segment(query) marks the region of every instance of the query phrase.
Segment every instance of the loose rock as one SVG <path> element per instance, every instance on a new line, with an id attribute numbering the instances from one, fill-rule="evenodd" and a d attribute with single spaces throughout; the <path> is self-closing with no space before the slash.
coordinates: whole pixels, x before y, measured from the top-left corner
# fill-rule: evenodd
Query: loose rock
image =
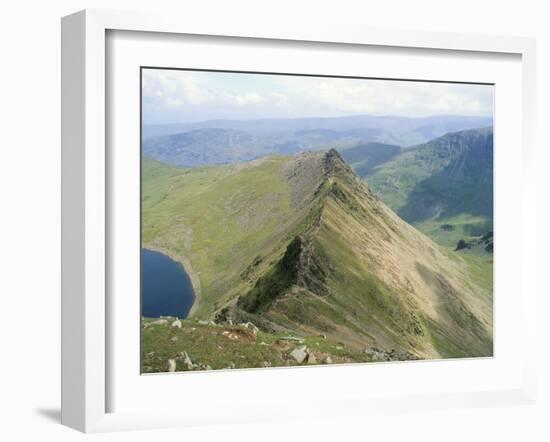
<path id="1" fill-rule="evenodd" d="M 182 324 L 180 320 L 178 319 L 179 320 L 175 320 L 171 325 L 171 327 L 176 327 L 181 329 L 182 328 Z"/>
<path id="2" fill-rule="evenodd" d="M 168 321 L 165 319 L 160 319 L 150 322 L 144 324 L 144 328 L 149 328 L 147 327 L 161 325 L 163 326 L 168 324 Z"/>
<path id="3" fill-rule="evenodd" d="M 304 343 L 304 339 L 291 336 L 288 336 L 279 338 L 280 340 L 284 340 L 297 342 L 300 343 Z"/>
<path id="4" fill-rule="evenodd" d="M 307 348 L 305 346 L 294 349 L 290 354 L 290 356 L 294 358 L 298 364 L 303 364 L 301 363 L 307 362 L 308 357 Z"/>
<path id="5" fill-rule="evenodd" d="M 187 370 L 192 370 L 194 367 L 194 365 L 191 360 L 189 356 L 186 351 L 180 352 L 179 359 L 181 359 L 184 366 Z"/>

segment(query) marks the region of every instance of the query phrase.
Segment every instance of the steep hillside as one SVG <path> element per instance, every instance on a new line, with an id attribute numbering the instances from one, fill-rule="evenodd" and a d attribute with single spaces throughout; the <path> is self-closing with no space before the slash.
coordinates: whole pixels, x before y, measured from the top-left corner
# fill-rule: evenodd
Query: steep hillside
<path id="1" fill-rule="evenodd" d="M 267 333 L 292 333 L 302 337 L 322 335 L 351 349 L 377 348 L 389 353 L 393 349 L 422 358 L 492 355 L 492 284 L 477 276 L 470 262 L 457 253 L 445 251 L 400 218 L 378 199 L 365 183 L 360 180 L 334 149 L 326 153 L 309 153 L 291 157 L 273 157 L 238 165 L 180 170 L 167 167 L 165 173 L 157 173 L 164 165 L 145 159 L 143 163 L 143 243 L 149 248 L 161 250 L 182 262 L 191 277 L 198 298 L 190 316 L 225 323 L 251 321 Z"/>
<path id="2" fill-rule="evenodd" d="M 371 186 L 389 206 L 408 222 L 416 226 L 436 240 L 447 245 L 455 244 L 459 238 L 482 235 L 492 230 L 493 204 L 493 128 L 484 128 L 447 134 L 428 143 L 404 150 L 396 156 L 363 174 Z"/>
<path id="3" fill-rule="evenodd" d="M 391 160 L 401 153 L 404 149 L 399 146 L 373 142 L 368 142 L 354 147 L 351 147 L 341 151 L 341 155 L 347 163 L 351 165 L 354 170 L 359 176 L 366 177 L 370 176 L 375 172 L 377 167 Z"/>

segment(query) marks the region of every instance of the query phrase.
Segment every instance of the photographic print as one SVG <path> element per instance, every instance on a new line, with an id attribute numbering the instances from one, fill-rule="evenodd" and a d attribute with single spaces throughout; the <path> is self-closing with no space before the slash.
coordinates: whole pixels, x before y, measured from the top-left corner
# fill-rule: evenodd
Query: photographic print
<path id="1" fill-rule="evenodd" d="M 494 86 L 489 84 L 152 68 L 141 69 L 141 373 L 151 373 L 488 357 L 493 356 L 493 112 Z"/>

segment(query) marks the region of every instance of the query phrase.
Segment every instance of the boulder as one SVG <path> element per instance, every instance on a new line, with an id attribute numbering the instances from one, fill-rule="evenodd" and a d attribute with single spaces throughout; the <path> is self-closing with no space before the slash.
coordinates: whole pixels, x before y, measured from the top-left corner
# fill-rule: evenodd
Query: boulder
<path id="1" fill-rule="evenodd" d="M 164 319 L 159 319 L 154 321 L 146 323 L 145 322 L 144 328 L 147 328 L 151 326 L 156 326 L 161 325 L 163 326 L 168 324 L 168 320 Z"/>
<path id="2" fill-rule="evenodd" d="M 304 346 L 294 349 L 290 354 L 290 356 L 299 364 L 303 364 L 301 363 L 307 362 L 309 354 L 308 356 L 307 348 Z"/>
<path id="3" fill-rule="evenodd" d="M 333 362 L 331 357 L 329 356 L 328 356 L 324 359 L 324 363 L 327 364 L 332 364 Z"/>
<path id="4" fill-rule="evenodd" d="M 187 352 L 184 351 L 180 353 L 179 358 L 182 362 L 184 366 L 187 370 L 192 370 L 194 367 L 194 365 L 191 360 Z"/>
<path id="5" fill-rule="evenodd" d="M 251 322 L 248 322 L 244 324 L 245 326 L 246 327 L 251 330 L 255 335 L 259 330 L 260 329 Z"/>
<path id="6" fill-rule="evenodd" d="M 175 372 L 176 370 L 176 360 L 174 359 L 169 359 L 168 362 L 168 372 Z"/>
<path id="7" fill-rule="evenodd" d="M 182 328 L 182 324 L 180 320 L 178 319 L 173 322 L 172 321 L 171 327 L 176 327 L 181 329 Z"/>
<path id="8" fill-rule="evenodd" d="M 304 343 L 304 339 L 291 336 L 288 336 L 279 338 L 281 340 L 292 341 L 300 343 Z"/>

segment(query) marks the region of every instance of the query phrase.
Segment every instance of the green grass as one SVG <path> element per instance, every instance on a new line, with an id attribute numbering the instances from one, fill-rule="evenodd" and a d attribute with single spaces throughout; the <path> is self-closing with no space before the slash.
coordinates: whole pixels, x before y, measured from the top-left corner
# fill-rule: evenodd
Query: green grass
<path id="1" fill-rule="evenodd" d="M 376 166 L 366 177 L 368 183 L 381 199 L 405 220 L 425 233 L 437 242 L 446 246 L 455 245 L 458 239 L 481 235 L 492 230 L 493 204 L 492 153 L 492 130 L 488 128 L 449 134 L 419 146 L 402 150 L 399 154 Z M 454 227 L 453 231 L 443 231 L 439 228 L 444 224 L 450 224 Z M 361 169 L 357 162 L 356 171 Z"/>
<path id="2" fill-rule="evenodd" d="M 192 265 L 191 271 L 197 275 L 201 288 L 198 307 L 194 312 L 198 317 L 211 314 L 215 303 L 222 305 L 244 289 L 248 283 L 240 275 L 257 257 L 276 256 L 284 250 L 285 241 L 301 215 L 290 205 L 290 191 L 287 181 L 281 178 L 283 159 L 271 158 L 254 167 L 236 165 L 200 168 L 191 170 L 177 169 L 144 159 L 143 163 L 142 234 L 143 245 L 165 250 L 176 257 L 185 256 Z M 269 265 L 269 261 L 259 264 L 258 271 Z"/>
<path id="3" fill-rule="evenodd" d="M 236 368 L 254 368 L 294 366 L 299 364 L 289 355 L 295 348 L 304 346 L 317 357 L 316 364 L 323 364 L 329 355 L 333 363 L 372 362 L 372 357 L 364 352 L 351 349 L 343 344 L 320 336 L 300 336 L 304 343 L 281 339 L 291 335 L 287 332 L 267 333 L 260 331 L 255 335 L 244 326 L 223 324 L 213 325 L 203 325 L 193 320 L 183 320 L 181 328 L 164 325 L 158 325 L 142 328 L 141 365 L 142 373 L 167 372 L 168 359 L 176 359 L 181 352 L 186 352 L 193 363 L 208 365 L 213 369 Z M 181 362 L 177 363 L 177 371 L 187 371 L 186 367 Z M 150 323 L 154 319 L 144 318 L 142 324 Z"/>
<path id="4" fill-rule="evenodd" d="M 192 359 L 215 368 L 223 368 L 231 362 L 237 367 L 278 366 L 289 365 L 288 348 L 275 343 L 278 334 L 266 331 L 283 330 L 301 335 L 315 346 L 334 345 L 314 340 L 323 333 L 341 351 L 350 352 L 348 356 L 333 351 L 330 355 L 364 362 L 363 349 L 368 346 L 407 351 L 420 356 L 439 354 L 447 357 L 484 354 L 492 338 L 483 334 L 486 323 L 480 324 L 478 305 L 488 306 L 486 292 L 492 290 L 492 266 L 482 255 L 453 253 L 450 244 L 441 249 L 409 226 L 384 206 L 356 177 L 335 152 L 297 160 L 291 157 L 274 157 L 247 164 L 185 169 L 179 169 L 143 159 L 143 246 L 165 251 L 185 265 L 198 295 L 190 318 L 211 319 L 224 307 L 236 305 L 265 329 L 256 336 L 264 345 L 249 339 L 232 341 L 218 332 L 227 326 L 201 328 L 197 322 L 187 321 L 182 329 L 159 328 L 143 330 L 144 371 L 165 371 L 167 360 L 186 350 Z M 462 233 L 483 219 L 459 216 L 448 220 L 459 226 L 452 234 Z M 420 282 L 413 265 L 418 261 L 426 264 L 428 279 L 436 281 L 432 286 Z M 438 224 L 425 222 L 424 230 L 434 235 Z M 320 161 L 324 168 L 307 167 L 307 161 Z M 289 170 L 302 174 L 296 182 L 291 180 Z M 446 297 L 445 286 L 452 287 L 452 297 Z M 436 314 L 425 307 L 437 304 Z M 408 264 L 407 270 L 398 268 L 399 263 Z M 437 281 L 452 281 L 439 287 Z"/>
<path id="5" fill-rule="evenodd" d="M 448 218 L 444 218 L 434 217 L 424 221 L 414 224 L 417 228 L 439 244 L 451 248 L 455 248 L 460 239 L 467 239 L 473 237 L 482 235 L 493 230 L 493 224 L 491 219 L 485 216 L 474 216 L 467 214 L 461 214 Z M 451 230 L 445 230 L 441 227 L 445 225 L 451 226 Z"/>

